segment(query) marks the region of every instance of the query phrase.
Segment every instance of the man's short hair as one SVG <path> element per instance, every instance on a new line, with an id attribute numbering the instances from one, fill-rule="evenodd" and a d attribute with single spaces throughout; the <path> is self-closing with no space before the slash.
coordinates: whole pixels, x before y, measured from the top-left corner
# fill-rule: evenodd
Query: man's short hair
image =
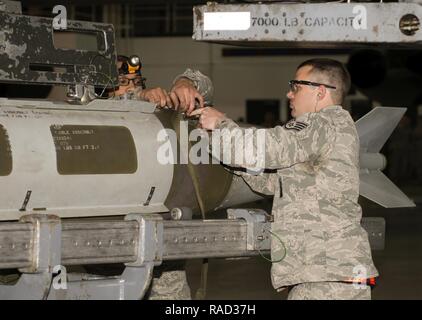
<path id="1" fill-rule="evenodd" d="M 335 86 L 337 89 L 330 89 L 332 98 L 334 103 L 338 104 L 342 104 L 344 100 L 350 89 L 351 83 L 350 75 L 345 66 L 340 62 L 332 59 L 324 58 L 317 58 L 305 61 L 299 65 L 297 69 L 306 66 L 311 66 L 312 68 L 311 73 L 317 76 L 317 81 L 330 85 Z"/>

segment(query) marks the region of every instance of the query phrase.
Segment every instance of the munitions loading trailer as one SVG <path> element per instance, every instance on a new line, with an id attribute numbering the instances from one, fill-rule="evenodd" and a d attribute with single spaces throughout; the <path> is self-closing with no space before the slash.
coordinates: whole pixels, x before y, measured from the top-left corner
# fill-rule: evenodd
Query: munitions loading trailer
<path id="1" fill-rule="evenodd" d="M 228 219 L 218 220 L 182 220 L 189 208 L 174 207 L 170 211 L 159 198 L 166 197 L 148 186 L 139 192 L 147 197 L 143 205 L 125 208 L 124 221 L 120 218 L 104 221 L 82 219 L 76 220 L 61 219 L 78 212 L 77 216 L 122 215 L 122 207 L 102 209 L 87 206 L 64 211 L 58 204 L 54 207 L 28 206 L 31 196 L 31 189 L 27 192 L 22 205 L 14 211 L 9 208 L 2 210 L 9 221 L 0 222 L 0 269 L 16 268 L 22 273 L 16 285 L 0 285 L 0 299 L 139 299 L 143 297 L 151 280 L 153 267 L 166 260 L 212 257 L 246 257 L 268 252 L 270 245 L 269 222 L 266 213 L 260 210 L 228 209 Z M 3 48 L 0 47 L 0 81 L 14 84 L 27 83 L 68 85 L 69 104 L 59 104 L 29 100 L 16 103 L 8 99 L 2 99 L 3 118 L 42 117 L 41 113 L 53 110 L 69 110 L 81 112 L 94 111 L 96 116 L 102 117 L 116 108 L 117 102 L 95 99 L 94 86 L 110 87 L 117 82 L 117 73 L 113 65 L 116 59 L 113 26 L 104 24 L 68 21 L 69 30 L 97 34 L 98 42 L 98 51 L 62 50 L 53 47 L 52 19 L 22 16 L 16 3 L 5 1 L 0 9 L 1 37 L 5 39 Z M 219 11 L 228 9 L 216 4 L 194 8 L 195 20 L 195 40 L 218 41 L 286 41 L 278 38 L 266 38 L 274 29 L 266 28 L 262 33 L 253 33 L 246 37 L 235 38 L 237 31 L 218 38 L 222 32 L 202 32 L 202 19 L 206 11 Z M 121 276 L 103 277 L 87 274 L 67 274 L 67 289 L 54 285 L 55 277 L 62 265 L 108 264 L 125 263 L 125 269 Z M 371 247 L 375 249 L 383 249 L 385 220 L 377 218 L 369 218 L 362 222 L 369 235 Z M 141 113 L 146 117 L 154 112 L 154 106 L 146 102 L 132 101 L 119 101 L 119 112 Z M 279 19 L 293 6 L 281 10 L 283 4 L 259 5 L 242 5 L 241 10 L 251 12 L 262 10 L 265 18 L 268 9 Z M 12 165 L 1 168 L 3 176 L 7 176 L 12 170 Z M 62 201 L 72 201 L 72 195 L 65 194 Z M 164 220 L 162 215 L 170 212 L 171 220 Z M 235 204 L 235 200 L 225 199 L 227 206 Z M 295 44 L 301 39 L 296 37 L 287 41 Z M 406 198 L 402 205 L 412 205 L 411 201 Z M 303 10 L 309 13 L 314 11 L 303 5 Z M 313 37 L 298 29 L 299 35 Z M 415 26 L 413 17 L 410 24 L 413 31 Z M 52 71 L 44 71 L 46 67 L 53 67 Z M 15 104 L 15 109 L 9 110 L 11 104 Z M 378 42 L 369 37 L 368 42 Z M 330 39 L 334 44 L 340 39 Z M 255 23 L 262 24 L 258 17 Z M 18 38 L 16 29 L 22 34 Z M 393 40 L 400 43 L 402 39 Z"/>

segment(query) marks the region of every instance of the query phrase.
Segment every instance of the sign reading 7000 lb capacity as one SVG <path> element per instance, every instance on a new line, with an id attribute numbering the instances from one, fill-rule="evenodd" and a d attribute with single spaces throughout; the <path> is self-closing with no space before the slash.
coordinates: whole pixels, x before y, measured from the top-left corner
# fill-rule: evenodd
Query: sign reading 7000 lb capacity
<path id="1" fill-rule="evenodd" d="M 290 12 L 281 12 L 276 15 L 273 15 L 267 12 L 260 16 L 256 15 L 251 15 L 251 20 L 250 25 L 253 27 L 279 27 L 284 28 L 309 27 L 313 28 L 320 27 L 342 27 L 358 29 L 367 29 L 367 13 L 366 8 L 362 5 L 355 5 L 350 13 L 345 12 L 340 14 L 331 12 L 322 13 L 308 12 L 297 12 L 297 14 Z"/>
<path id="2" fill-rule="evenodd" d="M 277 27 L 297 27 L 300 25 L 306 27 L 326 27 L 324 26 L 333 27 L 352 27 L 355 17 L 308 17 L 304 18 L 296 17 L 286 17 L 282 18 L 274 17 L 251 17 L 251 26 L 266 27 L 270 26 Z"/>
<path id="3" fill-rule="evenodd" d="M 196 12 L 196 21 L 203 21 L 203 31 L 261 31 L 276 30 L 279 28 L 316 28 L 320 27 L 327 28 L 341 28 L 363 30 L 367 29 L 367 17 L 368 15 L 366 6 L 360 4 L 356 5 L 334 5 L 332 8 L 325 5 L 304 5 L 297 4 L 293 5 L 264 5 L 232 6 L 219 8 L 220 10 L 213 11 L 208 11 L 209 8 L 204 8 L 203 14 Z"/>
<path id="4" fill-rule="evenodd" d="M 323 42 L 328 43 L 381 43 L 420 44 L 422 39 L 421 26 L 422 6 L 414 3 L 329 3 L 289 4 L 277 2 L 269 5 L 261 4 L 221 5 L 213 3 L 206 6 L 197 7 L 194 11 L 194 39 L 209 41 L 235 41 L 296 42 L 300 41 L 300 45 L 309 45 Z"/>

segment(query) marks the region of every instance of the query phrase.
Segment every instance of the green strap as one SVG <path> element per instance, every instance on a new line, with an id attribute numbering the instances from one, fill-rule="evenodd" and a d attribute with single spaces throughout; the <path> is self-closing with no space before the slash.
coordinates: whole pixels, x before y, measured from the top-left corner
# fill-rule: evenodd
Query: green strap
<path id="1" fill-rule="evenodd" d="M 188 171 L 192 180 L 196 197 L 201 213 L 203 219 L 205 219 L 205 205 L 200 193 L 199 182 L 198 176 L 196 172 L 195 166 L 191 162 L 188 156 L 188 161 L 187 165 Z M 206 295 L 208 268 L 209 263 L 207 258 L 204 258 L 202 262 L 200 287 L 197 290 L 195 297 L 196 300 L 204 300 Z M 183 119 L 181 113 L 176 113 L 176 115 L 173 119 L 173 127 L 175 131 L 180 145 L 180 133 L 179 129 L 180 127 L 180 123 Z M 189 146 L 190 148 L 190 141 Z"/>

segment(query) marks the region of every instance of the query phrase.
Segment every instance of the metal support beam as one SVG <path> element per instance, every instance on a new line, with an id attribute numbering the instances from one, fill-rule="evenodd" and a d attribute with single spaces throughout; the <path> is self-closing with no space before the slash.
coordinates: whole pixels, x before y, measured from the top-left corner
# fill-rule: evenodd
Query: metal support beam
<path id="1" fill-rule="evenodd" d="M 228 219 L 214 220 L 193 220 L 163 221 L 160 214 L 129 214 L 124 220 L 104 221 L 97 220 L 65 222 L 54 216 L 42 215 L 32 215 L 24 216 L 19 223 L 0 223 L 0 268 L 18 268 L 22 274 L 16 285 L 0 285 L 0 299 L 142 299 L 152 279 L 153 268 L 164 260 L 172 260 L 202 258 L 247 257 L 270 251 L 270 224 L 264 211 L 255 209 L 228 209 Z M 86 274 L 62 274 L 67 270 L 60 265 L 106 264 L 108 263 L 125 263 L 125 269 L 120 276 L 108 277 Z M 383 218 L 373 218 L 362 224 L 367 228 L 371 245 L 378 249 L 383 249 L 385 222 Z M 60 277 L 65 286 L 57 285 L 57 277 Z M 54 275 L 59 270 L 63 273 Z"/>
<path id="2" fill-rule="evenodd" d="M 270 222 L 266 222 L 264 214 L 262 210 L 228 209 L 229 219 L 219 220 L 201 220 L 179 221 L 164 221 L 164 245 L 163 260 L 172 260 L 201 258 L 238 257 L 253 256 L 259 254 L 258 250 L 265 251 L 270 249 L 268 231 Z"/>
<path id="3" fill-rule="evenodd" d="M 421 28 L 422 14 L 422 6 L 417 3 L 310 3 L 261 3 L 219 4 L 215 2 L 210 2 L 205 5 L 194 7 L 194 40 L 249 46 L 269 46 L 306 48 L 339 47 L 385 46 L 422 46 L 422 32 Z"/>
<path id="4" fill-rule="evenodd" d="M 67 282 L 67 289 L 57 289 L 52 286 L 48 299 L 73 299 L 120 300 L 138 300 L 143 297 L 152 279 L 152 272 L 155 265 L 161 264 L 163 231 L 162 216 L 155 214 L 129 214 L 125 218 L 129 225 L 133 226 L 133 222 L 137 223 L 137 228 L 132 228 L 131 231 L 136 231 L 136 238 L 134 237 L 130 240 L 130 244 L 136 248 L 136 261 L 125 263 L 126 267 L 121 276 L 113 277 L 98 277 L 85 275 Z M 124 240 L 117 240 L 124 244 Z M 126 235 L 122 234 L 123 238 Z"/>
<path id="5" fill-rule="evenodd" d="M 177 220 L 155 221 L 161 219 L 161 215 L 135 215 L 140 221 L 128 219 L 134 215 L 127 216 L 126 220 L 102 221 L 97 220 L 62 222 L 61 227 L 61 266 L 118 263 L 125 263 L 129 266 L 138 266 L 152 262 L 159 264 L 163 260 L 175 260 L 184 259 L 252 256 L 258 254 L 257 250 L 269 250 L 269 233 L 270 223 L 265 220 L 265 214 L 262 210 L 238 209 L 228 209 L 228 219 L 210 220 Z M 0 269 L 21 268 L 30 268 L 33 260 L 33 235 L 36 231 L 33 224 L 27 223 L 0 223 Z M 363 218 L 362 225 L 368 233 L 372 249 L 383 249 L 385 230 L 385 220 L 381 218 Z"/>
<path id="6" fill-rule="evenodd" d="M 51 215 L 28 215 L 21 218 L 21 223 L 28 224 L 32 226 L 31 238 L 28 244 L 30 261 L 30 264 L 25 264 L 25 267 L 19 270 L 22 274 L 18 281 L 15 285 L 8 286 L 6 285 L 0 286 L 0 300 L 7 299 L 23 299 L 27 300 L 32 299 L 38 300 L 47 298 L 52 281 L 53 270 L 56 265 L 60 265 L 61 257 L 61 224 L 59 218 Z"/>

